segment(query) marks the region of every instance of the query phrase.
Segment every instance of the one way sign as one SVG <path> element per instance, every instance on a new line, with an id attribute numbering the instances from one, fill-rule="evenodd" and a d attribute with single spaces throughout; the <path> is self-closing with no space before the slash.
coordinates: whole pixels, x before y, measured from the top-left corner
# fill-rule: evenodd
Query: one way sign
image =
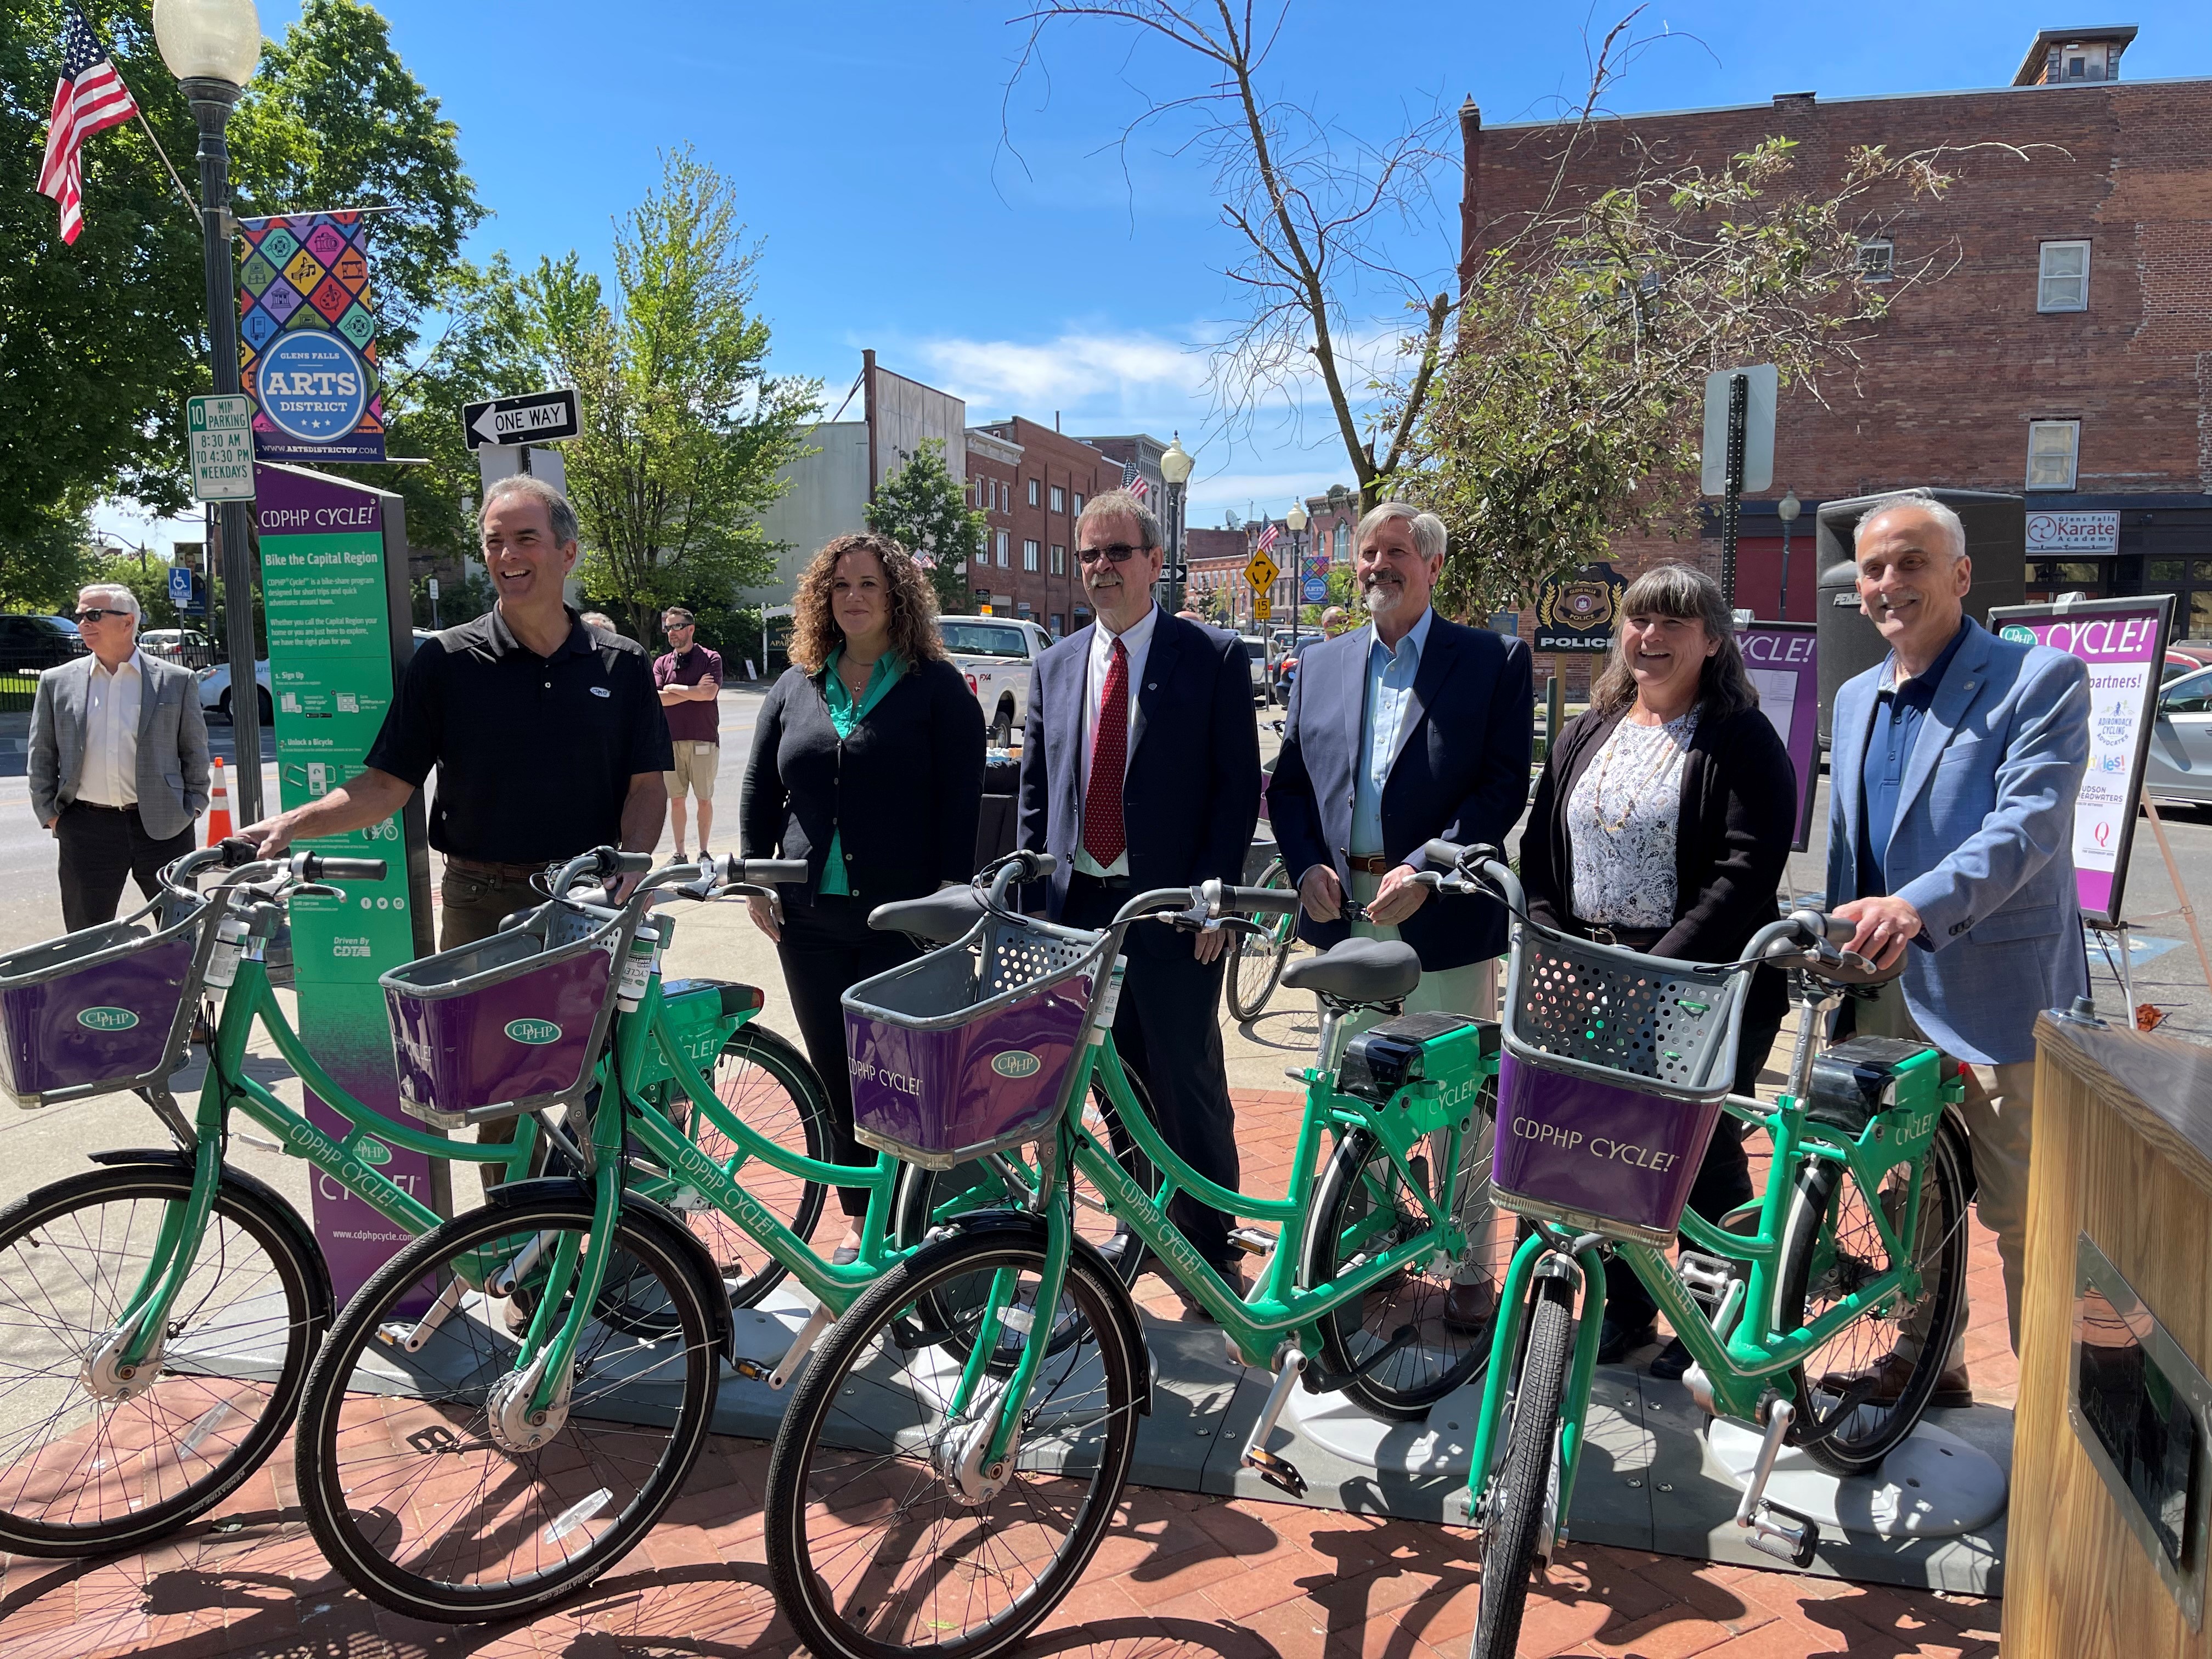
<path id="1" fill-rule="evenodd" d="M 573 387 L 497 398 L 465 404 L 462 412 L 465 443 L 470 451 L 485 447 L 544 443 L 577 436 L 580 429 L 579 401 Z"/>

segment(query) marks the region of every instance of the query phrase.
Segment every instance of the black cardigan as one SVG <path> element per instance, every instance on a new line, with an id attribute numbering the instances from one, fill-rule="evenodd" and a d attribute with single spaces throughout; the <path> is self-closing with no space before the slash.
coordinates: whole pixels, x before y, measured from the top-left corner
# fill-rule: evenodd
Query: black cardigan
<path id="1" fill-rule="evenodd" d="M 838 738 L 826 702 L 825 669 L 811 677 L 794 665 L 780 678 L 762 706 L 743 784 L 739 808 L 743 857 L 806 859 L 810 874 L 805 888 L 781 888 L 786 903 L 811 904 L 820 884 L 833 836 L 840 836 L 851 896 L 873 904 L 924 896 L 947 881 L 965 881 L 973 874 L 984 771 L 984 730 L 981 709 L 962 676 L 948 661 L 917 664 L 904 672 L 845 741 Z"/>
<path id="2" fill-rule="evenodd" d="M 1676 895 L 1674 923 L 1646 954 L 1701 963 L 1733 961 L 1759 928 L 1777 919 L 1777 896 L 1793 838 L 1798 799 L 1793 764 L 1766 715 L 1755 708 L 1725 719 L 1700 718 L 1686 758 L 1676 839 Z M 1571 845 L 1564 811 L 1577 782 L 1623 716 L 1591 710 L 1566 726 L 1547 759 L 1521 844 L 1521 874 L 1534 920 L 1573 933 Z M 1745 1010 L 1747 1025 L 1778 1018 L 1787 998 L 1782 977 L 1770 969 L 1759 971 Z"/>

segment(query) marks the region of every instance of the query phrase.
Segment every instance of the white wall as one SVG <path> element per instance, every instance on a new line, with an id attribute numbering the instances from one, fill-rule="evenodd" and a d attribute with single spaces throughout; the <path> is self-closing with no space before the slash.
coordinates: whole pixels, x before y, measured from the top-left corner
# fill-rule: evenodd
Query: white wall
<path id="1" fill-rule="evenodd" d="M 802 455 L 779 475 L 789 486 L 763 517 L 763 531 L 767 538 L 787 544 L 772 582 L 743 591 L 743 604 L 787 604 L 797 576 L 820 548 L 836 536 L 863 531 L 868 493 L 867 466 L 868 432 L 864 420 L 819 425 L 806 434 L 806 446 L 816 453 Z"/>

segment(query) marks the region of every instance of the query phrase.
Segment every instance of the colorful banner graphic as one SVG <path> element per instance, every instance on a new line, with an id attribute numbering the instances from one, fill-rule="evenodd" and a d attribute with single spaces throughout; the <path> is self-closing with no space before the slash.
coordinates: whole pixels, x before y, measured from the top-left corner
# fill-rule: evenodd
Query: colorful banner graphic
<path id="1" fill-rule="evenodd" d="M 386 530 L 398 532 L 396 496 L 295 468 L 260 465 L 254 469 L 282 808 L 290 810 L 328 793 L 357 774 L 390 705 L 399 665 L 395 641 L 411 643 L 410 617 L 404 607 L 404 552 L 388 549 Z M 361 830 L 302 844 L 341 855 L 382 857 L 389 866 L 384 880 L 338 882 L 344 897 L 301 896 L 290 902 L 301 1037 L 336 1082 L 367 1106 L 415 1127 L 399 1109 L 394 1055 L 379 975 L 428 951 L 430 935 L 427 853 L 410 858 L 404 813 Z M 406 1233 L 325 1176 L 314 1180 L 313 1223 L 342 1301 L 409 1239 Z M 380 1171 L 426 1204 L 445 1209 L 444 1169 L 420 1153 L 395 1147 Z M 310 1121 L 335 1137 L 349 1132 L 348 1121 L 310 1093 L 306 1104 Z"/>
<path id="2" fill-rule="evenodd" d="M 2073 851 L 2082 919 L 2099 927 L 2118 924 L 2159 683 L 2174 596 L 2160 594 L 2130 598 L 1992 608 L 1987 625 L 2008 640 L 2043 644 L 2081 658 L 2089 667 L 2090 702 L 2088 764 L 2075 808 Z"/>
<path id="3" fill-rule="evenodd" d="M 1737 635 L 1751 681 L 1759 694 L 1760 706 L 1785 745 L 1796 773 L 1800 803 L 1792 850 L 1805 851 L 1809 845 L 1819 765 L 1818 736 L 1819 693 L 1815 625 L 1768 621 L 1753 623 L 1738 629 Z"/>
<path id="4" fill-rule="evenodd" d="M 385 459 L 384 416 L 364 222 L 359 213 L 338 213 L 240 221 L 246 252 L 239 275 L 240 373 L 243 389 L 253 400 L 254 453 L 260 459 L 376 462 Z"/>

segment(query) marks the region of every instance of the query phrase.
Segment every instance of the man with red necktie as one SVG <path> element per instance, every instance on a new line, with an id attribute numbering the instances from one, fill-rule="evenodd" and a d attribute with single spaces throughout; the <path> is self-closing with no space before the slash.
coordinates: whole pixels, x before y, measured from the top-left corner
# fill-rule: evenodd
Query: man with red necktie
<path id="1" fill-rule="evenodd" d="M 1257 815 L 1261 773 L 1247 657 L 1237 637 L 1161 612 L 1152 596 L 1164 563 L 1159 520 L 1142 501 L 1119 489 L 1091 499 L 1077 526 L 1079 568 L 1097 621 L 1045 652 L 1032 672 L 1022 766 L 1021 845 L 1055 857 L 1044 903 L 1047 917 L 1073 927 L 1103 929 L 1130 896 L 1151 890 L 1242 878 Z M 1127 969 L 1114 1025 L 1117 1050 L 1144 1083 L 1164 1139 L 1203 1176 L 1234 1188 L 1239 1168 L 1218 1021 L 1225 933 L 1187 934 L 1147 921 L 1125 935 Z M 1225 1213 L 1178 1196 L 1172 1216 L 1201 1255 L 1241 1285 Z"/>

